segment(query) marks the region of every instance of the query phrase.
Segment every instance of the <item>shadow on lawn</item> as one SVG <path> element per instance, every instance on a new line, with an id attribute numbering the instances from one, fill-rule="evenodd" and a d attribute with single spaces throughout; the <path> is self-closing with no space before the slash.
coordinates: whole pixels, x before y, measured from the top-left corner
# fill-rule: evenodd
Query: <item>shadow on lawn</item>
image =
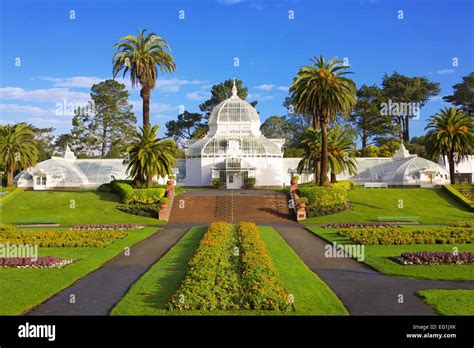
<path id="1" fill-rule="evenodd" d="M 447 202 L 446 203 L 445 207 L 453 206 L 465 212 L 471 212 L 471 210 L 465 206 L 453 197 L 448 193 L 441 189 L 434 189 L 435 193 L 442 199 Z"/>

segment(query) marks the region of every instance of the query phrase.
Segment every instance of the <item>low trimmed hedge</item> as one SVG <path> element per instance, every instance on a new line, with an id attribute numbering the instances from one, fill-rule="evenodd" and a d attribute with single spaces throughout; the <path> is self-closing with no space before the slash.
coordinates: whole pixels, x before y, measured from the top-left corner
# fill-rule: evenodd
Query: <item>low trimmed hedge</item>
<path id="1" fill-rule="evenodd" d="M 349 229 L 342 229 L 337 232 L 343 236 L 348 237 L 356 243 L 366 245 L 396 245 L 419 244 L 467 244 L 474 243 L 474 228 L 464 227 L 453 227 L 437 228 L 414 230 L 406 230 L 399 228 L 371 228 Z"/>
<path id="2" fill-rule="evenodd" d="M 131 203 L 127 204 L 119 204 L 117 205 L 117 209 L 123 212 L 139 216 L 149 217 L 153 218 L 157 218 L 157 215 L 160 209 L 160 203 L 144 204 L 134 203 Z"/>
<path id="3" fill-rule="evenodd" d="M 343 189 L 346 191 L 349 191 L 355 188 L 355 182 L 354 182 L 350 180 L 340 180 L 335 183 L 333 183 L 331 184 L 332 188 L 336 188 Z"/>
<path id="4" fill-rule="evenodd" d="M 23 192 L 23 188 L 13 187 L 15 188 L 8 187 L 10 188 L 4 187 L 2 187 L 2 191 L 10 191 L 7 194 L 0 197 L 0 206 L 4 204 L 13 198 L 20 193 Z"/>
<path id="5" fill-rule="evenodd" d="M 317 186 L 314 184 L 305 184 L 299 186 L 298 190 L 301 197 L 306 197 L 308 200 L 307 211 L 308 217 L 327 215 L 347 209 L 349 206 L 346 190 L 339 188 L 332 188 Z"/>
<path id="6" fill-rule="evenodd" d="M 127 204 L 131 203 L 148 204 L 159 203 L 160 199 L 164 197 L 166 190 L 163 188 L 156 188 L 134 189 L 129 181 L 115 180 L 110 183 L 110 187 L 114 193 L 118 194 L 121 199 L 122 203 Z"/>
<path id="7" fill-rule="evenodd" d="M 443 185 L 442 188 L 451 195 L 451 196 L 457 200 L 472 211 L 474 211 L 474 202 L 470 200 L 464 195 L 460 192 L 452 185 Z"/>

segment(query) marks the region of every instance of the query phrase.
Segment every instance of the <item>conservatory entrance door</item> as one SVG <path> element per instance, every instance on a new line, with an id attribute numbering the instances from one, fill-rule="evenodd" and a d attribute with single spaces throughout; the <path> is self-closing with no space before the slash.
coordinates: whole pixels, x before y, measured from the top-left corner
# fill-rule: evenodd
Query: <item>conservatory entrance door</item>
<path id="1" fill-rule="evenodd" d="M 229 189 L 240 189 L 242 186 L 242 175 L 241 177 L 240 173 L 234 172 L 235 173 L 230 172 L 232 173 L 227 173 L 227 177 L 226 188 Z"/>

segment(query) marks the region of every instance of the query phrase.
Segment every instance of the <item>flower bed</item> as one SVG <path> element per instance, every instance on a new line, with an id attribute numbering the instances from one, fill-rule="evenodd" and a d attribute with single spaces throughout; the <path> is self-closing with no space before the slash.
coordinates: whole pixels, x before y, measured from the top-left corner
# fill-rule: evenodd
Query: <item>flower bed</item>
<path id="1" fill-rule="evenodd" d="M 87 231 L 96 230 L 120 230 L 141 229 L 145 227 L 137 224 L 84 224 L 82 225 L 75 225 L 70 228 L 70 230 L 89 230 Z"/>
<path id="2" fill-rule="evenodd" d="M 74 262 L 74 260 L 70 259 L 64 259 L 57 257 L 41 256 L 34 259 L 26 257 L 20 257 L 0 258 L 0 267 L 7 268 L 62 268 Z"/>
<path id="3" fill-rule="evenodd" d="M 292 310 L 292 304 L 279 276 L 261 239 L 257 227 L 251 223 L 241 223 L 237 230 L 230 224 L 219 222 L 211 225 L 201 241 L 196 253 L 189 263 L 187 275 L 179 288 L 169 301 L 167 308 L 172 310 Z"/>
<path id="4" fill-rule="evenodd" d="M 466 220 L 462 221 L 457 221 L 453 223 L 450 224 L 450 226 L 455 227 L 474 227 L 474 220 Z"/>
<path id="5" fill-rule="evenodd" d="M 474 228 L 460 227 L 447 227 L 434 229 L 436 228 L 417 230 L 405 230 L 398 228 L 372 228 L 350 229 L 344 229 L 337 231 L 340 235 L 348 237 L 357 243 L 367 245 L 394 245 L 417 244 L 439 244 L 474 243 Z"/>
<path id="6" fill-rule="evenodd" d="M 321 228 L 352 228 L 371 227 L 393 227 L 394 225 L 387 222 L 349 222 L 347 223 L 333 223 L 321 225 Z"/>
<path id="7" fill-rule="evenodd" d="M 243 292 L 244 308 L 256 310 L 280 310 L 284 311 L 292 309 L 292 304 L 289 299 L 289 295 L 283 286 L 282 281 L 277 271 L 274 266 L 263 242 L 260 237 L 259 231 L 255 223 L 243 222 L 239 224 L 238 230 L 241 243 L 241 273 Z"/>
<path id="8" fill-rule="evenodd" d="M 11 243 L 9 244 L 24 245 L 37 245 L 40 247 L 104 247 L 119 239 L 123 238 L 129 233 L 123 230 L 78 231 L 70 230 L 63 231 L 25 230 L 17 230 L 14 232 L 8 232 L 0 231 L 0 244 Z"/>
<path id="9" fill-rule="evenodd" d="M 410 252 L 402 253 L 401 256 L 391 258 L 396 262 L 403 265 L 431 265 L 454 264 L 474 264 L 474 252 L 462 252 L 455 254 L 452 252 L 432 252 L 424 251 L 422 252 Z"/>
<path id="10" fill-rule="evenodd" d="M 194 256 L 188 264 L 188 272 L 180 287 L 168 302 L 168 309 L 173 310 L 223 310 L 238 309 L 240 305 L 241 290 L 238 281 L 238 257 L 233 252 L 233 248 L 238 244 L 233 225 L 221 222 L 211 224 L 211 225 L 201 241 L 199 246 Z"/>

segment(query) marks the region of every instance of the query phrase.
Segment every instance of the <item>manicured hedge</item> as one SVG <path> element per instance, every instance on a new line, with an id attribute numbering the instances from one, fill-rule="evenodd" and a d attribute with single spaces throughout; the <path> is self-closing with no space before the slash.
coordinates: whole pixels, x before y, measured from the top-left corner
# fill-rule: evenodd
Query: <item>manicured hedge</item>
<path id="1" fill-rule="evenodd" d="M 180 287 L 168 302 L 168 309 L 173 310 L 227 310 L 240 308 L 240 302 L 241 292 L 238 280 L 238 256 L 232 251 L 237 244 L 237 240 L 233 226 L 223 222 L 218 222 L 211 225 L 201 241 L 199 246 L 194 256 L 188 264 L 188 272 Z"/>
<path id="2" fill-rule="evenodd" d="M 451 195 L 451 196 L 457 200 L 472 211 L 474 211 L 474 202 L 470 200 L 464 195 L 460 192 L 452 185 L 443 185 L 442 188 Z"/>
<path id="3" fill-rule="evenodd" d="M 111 231 L 79 231 L 71 230 L 61 231 L 39 230 L 17 230 L 13 232 L 0 231 L 0 244 L 8 244 L 23 245 L 27 244 L 32 245 L 37 245 L 40 247 L 104 247 L 119 239 L 123 238 L 129 233 L 123 230 Z"/>
<path id="4" fill-rule="evenodd" d="M 20 193 L 23 192 L 23 188 L 19 188 L 15 187 L 14 188 L 8 187 L 10 188 L 2 187 L 2 191 L 10 191 L 7 194 L 0 197 L 0 206 L 1 206 L 13 198 Z"/>
<path id="5" fill-rule="evenodd" d="M 340 235 L 348 237 L 357 243 L 367 245 L 395 245 L 418 244 L 453 244 L 474 243 L 474 228 L 460 227 L 447 227 L 445 228 L 437 228 L 414 230 L 406 230 L 398 228 L 372 228 L 350 229 L 344 229 L 337 231 Z"/>
<path id="6" fill-rule="evenodd" d="M 284 287 L 281 278 L 273 264 L 264 243 L 260 237 L 260 233 L 257 227 L 254 223 L 246 222 L 241 222 L 238 227 L 241 244 L 241 274 L 243 291 L 244 309 L 261 310 L 279 310 L 284 311 L 293 309 L 289 296 Z"/>
<path id="7" fill-rule="evenodd" d="M 156 188 L 134 189 L 131 185 L 129 181 L 114 180 L 110 183 L 110 187 L 114 193 L 118 194 L 124 204 L 134 203 L 147 204 L 159 203 L 160 199 L 164 197 L 166 190 L 163 188 Z"/>
<path id="8" fill-rule="evenodd" d="M 309 217 L 331 214 L 346 209 L 348 206 L 347 193 L 344 189 L 323 187 L 312 184 L 305 184 L 299 186 L 298 190 L 301 197 L 305 197 L 308 199 L 307 212 Z"/>
<path id="9" fill-rule="evenodd" d="M 117 209 L 126 213 L 141 216 L 155 218 L 157 218 L 159 210 L 160 210 L 160 203 L 146 204 L 131 203 L 127 204 L 119 204 L 117 205 Z"/>
<path id="10" fill-rule="evenodd" d="M 343 189 L 346 191 L 348 191 L 352 190 L 355 186 L 355 182 L 354 182 L 350 180 L 340 180 L 335 183 L 333 183 L 331 184 L 332 188 L 336 188 Z"/>

